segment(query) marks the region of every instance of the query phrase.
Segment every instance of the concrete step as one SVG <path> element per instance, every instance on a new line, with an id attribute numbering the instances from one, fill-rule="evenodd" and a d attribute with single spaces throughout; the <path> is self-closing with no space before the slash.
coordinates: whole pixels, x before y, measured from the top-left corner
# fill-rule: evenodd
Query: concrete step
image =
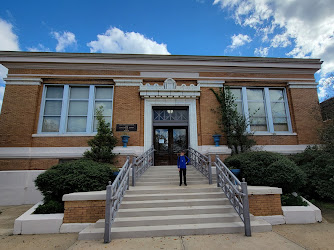
<path id="1" fill-rule="evenodd" d="M 122 201 L 122 203 L 119 209 L 136 208 L 151 208 L 165 207 L 186 206 L 193 206 L 224 205 L 229 205 L 230 203 L 228 199 L 226 198 L 204 198 L 200 199 L 181 199 L 159 200 L 153 200 L 131 201 Z"/>
<path id="2" fill-rule="evenodd" d="M 146 176 L 141 177 L 138 181 L 148 181 L 153 182 L 168 181 L 179 180 L 179 175 L 175 175 L 173 176 L 150 176 L 146 177 Z M 187 174 L 187 179 L 194 181 L 207 181 L 208 179 L 204 177 L 200 176 L 188 176 Z"/>
<path id="3" fill-rule="evenodd" d="M 138 186 L 156 186 L 157 184 L 157 182 L 141 181 L 139 181 L 135 184 Z M 179 180 L 175 180 L 173 181 L 162 181 L 158 184 L 161 185 L 170 185 L 179 186 Z M 194 181 L 190 180 L 186 182 L 188 186 L 192 185 L 201 184 L 206 184 L 206 181 Z"/>
<path id="4" fill-rule="evenodd" d="M 190 187 L 174 185 L 172 186 L 147 186 L 149 187 L 142 186 L 130 187 L 130 189 L 126 191 L 126 197 L 127 195 L 140 194 L 157 194 L 178 193 L 197 193 L 206 192 L 204 193 L 213 192 L 217 192 L 222 193 L 222 190 L 214 185 L 202 184 L 198 185 L 193 185 Z"/>
<path id="5" fill-rule="evenodd" d="M 209 223 L 191 224 L 169 225 L 146 226 L 126 227 L 114 227 L 111 229 L 112 239 L 121 238 L 133 238 L 150 237 L 173 236 L 177 235 L 180 236 L 188 235 L 211 234 L 238 233 L 244 233 L 244 226 L 242 222 L 228 222 L 226 223 Z M 95 240 L 102 239 L 104 234 L 104 228 L 95 228 L 94 226 L 90 226 L 85 229 L 79 233 L 79 240 Z M 272 228 L 270 224 L 264 221 L 260 220 L 255 221 L 251 222 L 252 232 L 262 232 L 271 231 Z"/>
<path id="6" fill-rule="evenodd" d="M 151 194 L 140 194 L 128 195 L 128 194 L 124 196 L 122 203 L 126 201 L 141 201 L 160 200 L 168 200 L 185 199 L 189 199 L 187 200 L 194 199 L 208 199 L 213 198 L 217 199 L 226 197 L 224 193 L 222 192 L 204 192 L 200 193 L 167 193 L 159 194 L 155 193 Z"/>
<path id="7" fill-rule="evenodd" d="M 119 209 L 116 216 L 119 218 L 125 217 L 154 216 L 177 215 L 198 214 L 207 213 L 205 214 L 216 213 L 230 213 L 235 211 L 231 205 L 211 205 L 209 206 L 187 206 L 165 207 L 144 208 L 140 208 Z"/>
<path id="8" fill-rule="evenodd" d="M 189 224 L 211 223 L 222 222 L 220 223 L 233 222 L 241 222 L 239 216 L 234 213 L 228 213 L 224 214 L 211 214 L 189 215 L 184 215 L 162 216 L 135 217 L 116 218 L 111 227 L 124 227 L 143 226 L 166 225 Z M 95 223 L 95 228 L 104 228 L 105 224 L 105 220 L 101 219 Z"/>

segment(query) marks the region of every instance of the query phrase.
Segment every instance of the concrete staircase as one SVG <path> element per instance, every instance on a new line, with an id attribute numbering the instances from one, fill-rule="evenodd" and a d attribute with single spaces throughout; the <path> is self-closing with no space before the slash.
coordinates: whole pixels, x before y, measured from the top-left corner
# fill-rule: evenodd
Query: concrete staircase
<path id="1" fill-rule="evenodd" d="M 209 185 L 207 179 L 192 166 L 188 166 L 187 173 L 187 187 L 183 185 L 180 188 L 179 183 L 178 171 L 176 166 L 153 166 L 138 180 L 135 187 L 130 187 L 123 199 L 122 203 L 115 219 L 112 225 L 112 238 L 130 238 L 164 236 L 208 234 L 237 233 L 244 233 L 244 225 L 224 194 L 215 184 Z M 104 220 L 99 220 L 93 225 L 88 227 L 79 233 L 79 240 L 88 240 L 103 239 L 104 229 Z M 266 222 L 261 220 L 257 220 L 252 216 L 251 224 L 252 228 L 252 232 L 258 232 L 271 231 L 271 225 Z"/>

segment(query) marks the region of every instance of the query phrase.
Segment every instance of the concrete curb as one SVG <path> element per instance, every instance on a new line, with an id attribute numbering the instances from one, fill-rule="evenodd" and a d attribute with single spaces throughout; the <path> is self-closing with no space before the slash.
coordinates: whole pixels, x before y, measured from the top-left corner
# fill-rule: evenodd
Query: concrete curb
<path id="1" fill-rule="evenodd" d="M 25 213 L 15 220 L 13 234 L 42 234 L 59 233 L 61 225 L 62 225 L 63 221 L 64 214 L 32 214 L 38 206 L 44 202 L 39 202 L 25 212 Z"/>

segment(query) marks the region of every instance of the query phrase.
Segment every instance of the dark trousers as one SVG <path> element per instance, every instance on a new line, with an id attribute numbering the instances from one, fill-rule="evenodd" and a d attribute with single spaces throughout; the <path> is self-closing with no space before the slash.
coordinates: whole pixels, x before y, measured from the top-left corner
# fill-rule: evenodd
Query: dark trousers
<path id="1" fill-rule="evenodd" d="M 179 174 L 180 178 L 180 184 L 182 184 L 182 176 L 183 174 L 184 184 L 188 183 L 186 181 L 186 169 L 184 169 L 180 168 Z"/>

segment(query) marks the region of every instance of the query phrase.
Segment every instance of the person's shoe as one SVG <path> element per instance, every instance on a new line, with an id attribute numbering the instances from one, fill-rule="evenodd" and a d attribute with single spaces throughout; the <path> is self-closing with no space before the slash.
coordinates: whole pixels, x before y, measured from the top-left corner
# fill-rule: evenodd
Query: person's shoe
<path id="1" fill-rule="evenodd" d="M 188 186 L 186 185 L 188 184 L 184 183 L 185 186 Z"/>
<path id="2" fill-rule="evenodd" d="M 181 183 L 178 185 L 181 186 L 183 184 Z"/>

